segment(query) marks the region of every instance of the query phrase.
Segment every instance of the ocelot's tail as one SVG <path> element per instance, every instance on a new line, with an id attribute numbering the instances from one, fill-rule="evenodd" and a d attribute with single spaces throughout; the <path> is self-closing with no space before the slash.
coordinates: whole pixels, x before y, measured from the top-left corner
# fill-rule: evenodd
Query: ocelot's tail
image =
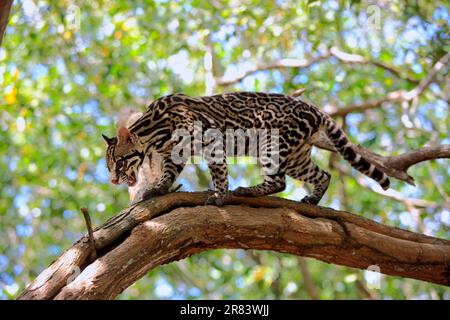
<path id="1" fill-rule="evenodd" d="M 383 189 L 388 190 L 390 182 L 388 176 L 362 156 L 348 139 L 343 131 L 332 118 L 326 115 L 324 121 L 324 128 L 328 137 L 337 150 L 351 165 L 353 167 L 364 174 L 378 182 Z"/>

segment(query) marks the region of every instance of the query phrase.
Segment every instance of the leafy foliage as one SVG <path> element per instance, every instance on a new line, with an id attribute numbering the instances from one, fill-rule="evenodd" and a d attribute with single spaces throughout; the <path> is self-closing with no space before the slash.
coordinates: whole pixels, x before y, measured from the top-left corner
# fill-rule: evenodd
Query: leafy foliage
<path id="1" fill-rule="evenodd" d="M 257 72 L 228 87 L 215 86 L 215 91 L 248 90 L 290 93 L 299 87 L 306 87 L 305 98 L 320 106 L 335 105 L 344 106 L 379 98 L 393 90 L 414 88 L 416 83 L 406 78 L 420 80 L 449 48 L 449 11 L 445 1 L 389 1 L 373 6 L 365 1 L 257 1 L 253 0 L 131 1 L 48 1 L 22 0 L 14 3 L 0 55 L 1 110 L 0 181 L 0 299 L 12 298 L 67 247 L 85 232 L 80 206 L 88 207 L 97 225 L 128 205 L 126 188 L 109 185 L 103 154 L 105 147 L 100 133 L 112 134 L 118 110 L 126 106 L 143 110 L 151 99 L 174 92 L 203 96 L 206 89 L 208 52 L 212 52 L 213 72 L 216 78 L 230 79 L 258 65 L 284 58 L 307 59 L 317 57 L 332 46 L 391 66 L 401 71 L 399 76 L 372 64 L 349 64 L 332 57 L 303 69 L 287 68 Z M 154 270 L 120 295 L 121 299 L 150 298 L 312 298 L 305 285 L 305 277 L 310 277 L 320 299 L 350 299 L 367 297 L 357 284 L 367 285 L 370 278 L 363 272 L 307 259 L 306 264 L 310 275 L 300 271 L 298 257 L 269 252 L 215 250 Z M 449 161 L 441 160 L 418 165 L 409 170 L 418 183 L 416 189 L 396 181 L 392 186 L 402 197 L 424 199 L 433 205 L 423 207 L 377 194 L 375 186 L 362 177 L 368 188 L 359 185 L 361 177 L 340 159 L 325 152 L 316 152 L 315 157 L 322 166 L 332 168 L 332 183 L 322 205 L 355 212 L 380 222 L 445 238 L 449 236 L 450 217 L 449 204 Z M 342 123 L 352 140 L 383 154 L 396 154 L 431 143 L 449 143 L 449 86 L 447 68 L 414 103 L 385 103 L 382 107 L 359 114 L 349 114 Z M 450 292 L 447 288 L 413 280 L 382 276 L 379 289 L 372 289 L 373 295 L 385 299 L 418 298 L 450 298 Z M 206 165 L 190 165 L 179 179 L 185 190 L 204 190 L 210 186 Z M 259 178 L 256 166 L 237 164 L 230 167 L 230 186 L 255 184 Z M 283 197 L 299 199 L 305 191 L 302 184 L 290 180 Z M 341 165 L 348 169 L 347 175 L 338 172 Z"/>

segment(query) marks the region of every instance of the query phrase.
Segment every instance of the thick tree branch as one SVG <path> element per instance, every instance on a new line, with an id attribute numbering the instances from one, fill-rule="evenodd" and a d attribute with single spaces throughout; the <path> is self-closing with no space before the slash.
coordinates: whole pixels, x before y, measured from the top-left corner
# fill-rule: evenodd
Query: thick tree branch
<path id="1" fill-rule="evenodd" d="M 421 148 L 416 150 L 413 150 L 397 156 L 381 156 L 371 151 L 360 146 L 357 146 L 358 151 L 372 163 L 378 167 L 389 176 L 406 182 L 414 186 L 414 179 L 406 172 L 410 167 L 421 162 L 434 159 L 446 158 L 450 158 L 450 145 L 448 144 L 441 145 Z"/>
<path id="2" fill-rule="evenodd" d="M 0 1 L 0 45 L 1 45 L 8 22 L 10 12 L 13 1 L 14 0 L 4 0 Z"/>
<path id="3" fill-rule="evenodd" d="M 361 145 L 355 145 L 355 148 L 369 161 L 391 177 L 404 181 L 414 186 L 414 179 L 406 172 L 410 167 L 421 162 L 429 160 L 445 158 L 450 158 L 450 144 L 441 145 L 416 149 L 397 156 L 382 156 L 362 147 Z M 318 148 L 333 152 L 337 152 L 334 146 L 325 135 L 321 134 L 318 140 L 313 143 Z M 299 97 L 306 90 L 302 88 L 289 95 L 293 97 Z M 427 83 L 430 80 L 426 80 Z"/>
<path id="4" fill-rule="evenodd" d="M 412 166 L 421 162 L 435 159 L 446 158 L 450 158 L 450 144 L 446 144 L 444 145 L 432 146 L 410 151 L 400 155 L 392 157 L 389 157 L 386 161 L 385 165 L 400 171 L 406 171 Z"/>
<path id="5" fill-rule="evenodd" d="M 370 162 L 379 168 L 389 176 L 406 182 L 414 186 L 414 178 L 409 175 L 407 171 L 410 167 L 421 162 L 436 159 L 450 158 L 450 144 L 444 144 L 442 145 L 425 147 L 407 152 L 403 154 L 395 156 L 382 156 L 371 151 L 359 145 L 355 146 L 359 153 L 365 157 Z M 314 145 L 319 148 L 333 152 L 336 152 L 336 150 L 329 140 L 322 136 Z"/>
<path id="6" fill-rule="evenodd" d="M 90 264 L 88 259 L 92 250 L 87 236 L 78 241 L 32 282 L 18 299 L 50 299 L 113 298 L 149 270 L 162 264 L 178 260 L 204 250 L 218 248 L 264 249 L 290 253 L 357 268 L 365 268 L 376 263 L 384 273 L 414 278 L 450 286 L 450 269 L 448 259 L 450 252 L 450 241 L 430 237 L 379 224 L 350 213 L 318 207 L 272 197 L 256 198 L 231 198 L 230 204 L 239 206 L 189 208 L 204 204 L 208 193 L 173 193 L 162 197 L 134 205 L 109 220 L 94 232 L 95 245 L 99 253 L 99 258 Z M 396 157 L 383 157 L 360 147 L 360 152 L 391 176 L 412 183 L 412 178 L 405 172 L 411 165 L 431 159 L 449 157 L 449 145 L 444 145 L 412 151 Z M 326 139 L 316 142 L 316 146 L 333 151 L 334 147 Z"/>
<path id="7" fill-rule="evenodd" d="M 209 193 L 172 193 L 165 196 L 137 204 L 123 211 L 95 230 L 94 236 L 99 258 L 89 265 L 88 259 L 91 249 L 86 235 L 66 251 L 31 283 L 18 299 L 111 299 L 152 269 L 164 264 L 184 258 L 205 250 L 220 248 L 237 248 L 271 250 L 309 257 L 332 263 L 363 269 L 376 264 L 382 273 L 413 278 L 450 286 L 450 241 L 435 238 L 387 226 L 350 213 L 300 203 L 274 197 L 248 198 L 231 197 L 230 205 L 219 208 L 211 206 L 202 206 Z M 83 270 L 80 274 L 73 275 L 74 270 Z"/>

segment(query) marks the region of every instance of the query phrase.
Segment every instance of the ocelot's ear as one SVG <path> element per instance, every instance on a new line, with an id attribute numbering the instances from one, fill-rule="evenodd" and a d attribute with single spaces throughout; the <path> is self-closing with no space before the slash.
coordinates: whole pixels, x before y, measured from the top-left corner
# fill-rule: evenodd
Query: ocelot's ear
<path id="1" fill-rule="evenodd" d="M 137 143 L 137 136 L 133 133 L 130 132 L 129 129 L 128 129 L 124 127 L 120 127 L 118 131 L 118 144 L 133 144 Z"/>
<path id="2" fill-rule="evenodd" d="M 103 139 L 105 140 L 108 145 L 114 144 L 116 140 L 116 138 L 110 138 L 103 134 L 102 135 Z"/>

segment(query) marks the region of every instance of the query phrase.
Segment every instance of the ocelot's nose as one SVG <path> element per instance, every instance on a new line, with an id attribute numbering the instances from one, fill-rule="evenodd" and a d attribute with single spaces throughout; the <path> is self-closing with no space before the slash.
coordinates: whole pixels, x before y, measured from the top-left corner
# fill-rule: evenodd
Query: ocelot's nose
<path id="1" fill-rule="evenodd" d="M 111 183 L 116 184 L 117 186 L 118 182 L 119 182 L 117 177 L 112 177 L 111 179 Z"/>

